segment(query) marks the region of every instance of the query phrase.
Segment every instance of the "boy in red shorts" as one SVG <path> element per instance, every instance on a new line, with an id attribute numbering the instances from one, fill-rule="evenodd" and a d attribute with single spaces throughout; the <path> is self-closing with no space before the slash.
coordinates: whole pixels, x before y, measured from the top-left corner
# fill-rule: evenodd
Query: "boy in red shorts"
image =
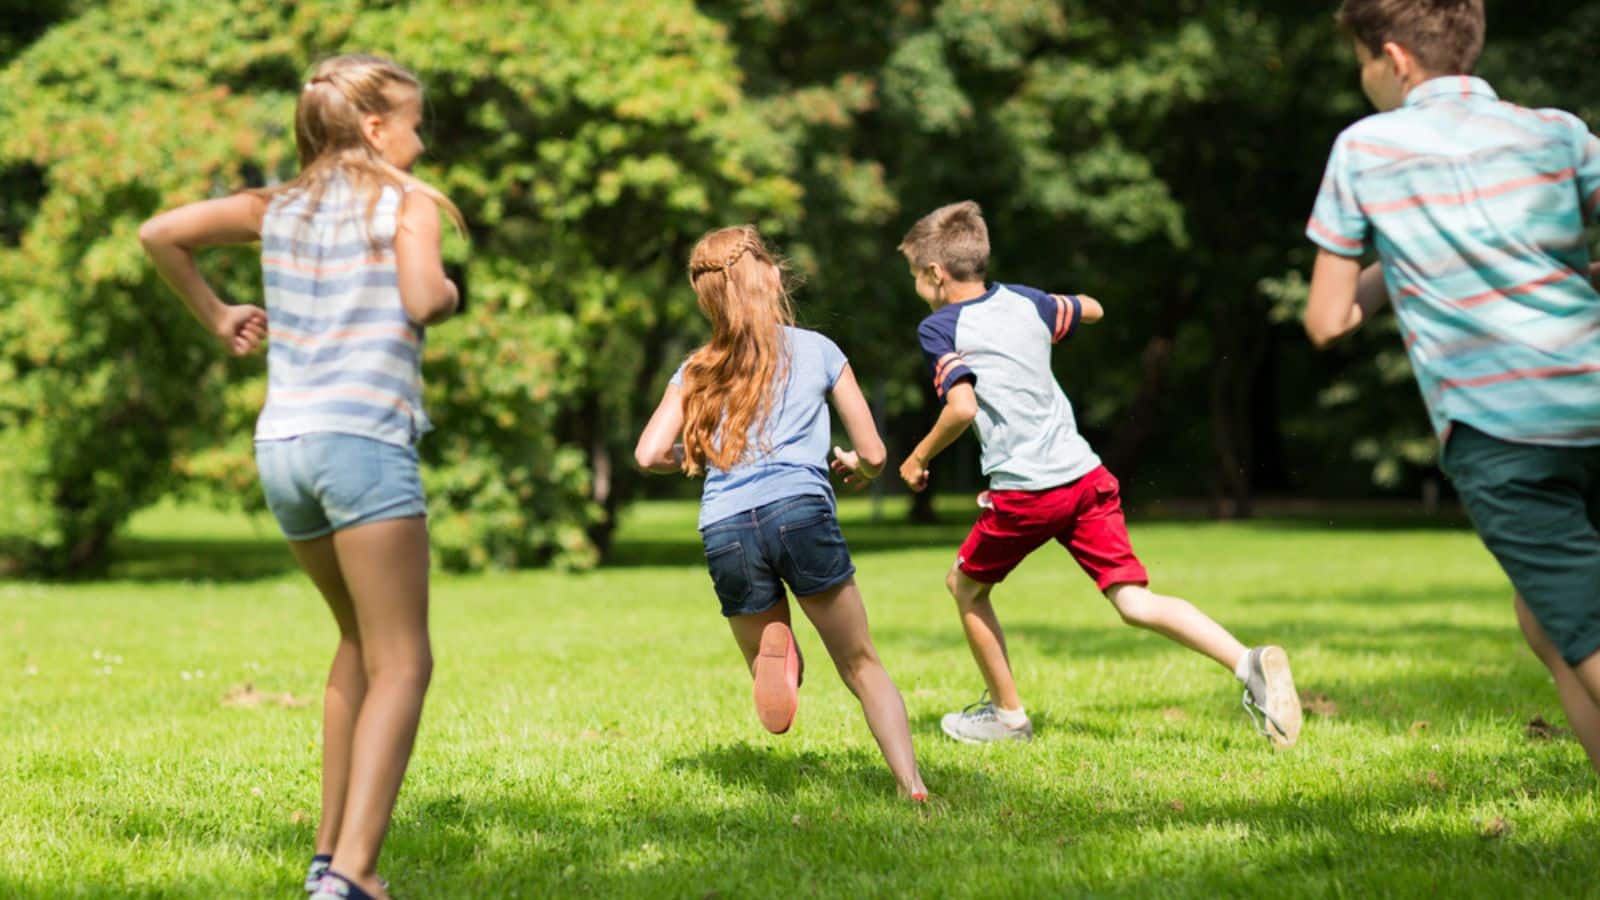
<path id="1" fill-rule="evenodd" d="M 956 601 L 970 649 L 987 685 L 986 698 L 942 719 L 942 730 L 955 739 L 970 742 L 1031 739 L 1032 729 L 1012 675 L 1002 631 L 989 598 L 993 588 L 1031 552 L 1053 538 L 1062 544 L 1114 605 L 1125 622 L 1153 630 L 1219 662 L 1245 684 L 1244 703 L 1259 731 L 1280 748 L 1295 744 L 1301 725 L 1301 711 L 1285 652 L 1274 645 L 1249 649 L 1186 600 L 1150 592 L 1146 570 L 1134 554 L 1126 532 L 1117 483 L 1076 429 L 1073 410 L 1050 369 L 1051 346 L 1104 315 L 1100 304 L 1088 296 L 1047 294 L 1025 286 L 984 283 L 989 253 L 988 233 L 978 205 L 970 201 L 941 207 L 917 222 L 899 247 L 910 265 L 917 292 L 934 310 L 918 327 L 918 337 L 945 406 L 936 424 L 901 466 L 900 475 L 914 492 L 926 488 L 929 462 L 974 423 L 982 446 L 982 466 L 992 485 L 983 509 L 945 582 Z"/>

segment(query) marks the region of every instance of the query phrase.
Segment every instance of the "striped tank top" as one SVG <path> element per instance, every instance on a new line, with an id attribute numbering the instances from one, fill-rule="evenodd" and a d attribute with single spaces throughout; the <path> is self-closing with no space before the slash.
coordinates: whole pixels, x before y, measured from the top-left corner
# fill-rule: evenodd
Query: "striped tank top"
<path id="1" fill-rule="evenodd" d="M 269 336 L 267 397 L 254 434 L 257 441 L 279 440 L 316 432 L 335 432 L 368 437 L 393 444 L 410 445 L 432 428 L 422 405 L 420 367 L 424 330 L 410 321 L 399 298 L 394 243 L 401 192 L 386 186 L 367 221 L 368 202 L 345 181 L 335 180 L 308 216 L 307 196 L 275 197 L 265 214 L 262 229 L 262 264 Z"/>

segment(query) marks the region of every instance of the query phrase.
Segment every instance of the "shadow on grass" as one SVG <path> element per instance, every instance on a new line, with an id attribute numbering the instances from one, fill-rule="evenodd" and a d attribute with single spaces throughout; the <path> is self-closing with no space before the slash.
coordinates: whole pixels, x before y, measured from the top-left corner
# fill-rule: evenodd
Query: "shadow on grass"
<path id="1" fill-rule="evenodd" d="M 1504 718 L 1504 727 L 1518 734 L 1535 715 L 1553 719 L 1560 709 L 1546 673 L 1524 646 L 1505 591 L 1480 588 L 1467 593 L 1471 607 L 1502 606 L 1505 614 L 1499 623 L 1454 622 L 1427 615 L 1427 605 L 1451 606 L 1439 597 L 1463 597 L 1455 587 L 1442 592 L 1426 588 L 1395 592 L 1356 591 L 1317 598 L 1317 613 L 1297 618 L 1293 596 L 1253 599 L 1276 610 L 1270 617 L 1257 617 L 1240 636 L 1248 642 L 1270 642 L 1285 646 L 1295 664 L 1295 683 L 1307 706 L 1308 718 L 1357 723 L 1375 732 L 1390 734 L 1486 716 Z M 1229 698 L 1217 713 L 1240 716 L 1237 682 L 1218 667 L 1157 634 L 1121 623 L 1108 608 L 1104 626 L 1063 625 L 1033 617 L 1008 619 L 997 600 L 1015 664 L 1036 673 L 1043 664 L 1103 661 L 1168 667 L 1175 657 L 1192 656 L 1186 674 Z M 1036 732 L 1044 733 L 1051 717 L 1060 716 L 1059 727 L 1098 736 L 1143 736 L 1148 724 L 1180 698 L 1191 703 L 1196 691 L 1187 682 L 1164 691 L 1162 685 L 1122 695 L 1113 704 L 1093 700 L 1055 711 L 1035 701 L 1029 705 Z M 878 626 L 874 639 L 886 659 L 941 656 L 968 673 L 975 692 L 982 685 L 952 611 L 945 624 L 936 620 L 925 626 Z M 929 714 L 913 720 L 919 735 L 938 735 L 940 714 Z M 1350 664 L 1363 658 L 1385 660 L 1380 668 Z M 1404 619 L 1383 614 L 1390 608 L 1406 611 Z M 1038 685 L 1020 683 L 1025 698 Z"/>
<path id="2" fill-rule="evenodd" d="M 1306 512 L 1222 523 L 1183 511 L 1164 512 L 1157 506 L 1153 512 L 1130 513 L 1130 525 L 1136 532 L 1140 525 L 1183 523 L 1222 527 L 1255 533 L 1288 532 L 1307 534 L 1321 531 L 1329 534 L 1470 531 L 1470 522 L 1458 513 L 1425 514 L 1418 512 Z M 853 553 L 870 553 L 945 547 L 953 555 L 974 523 L 978 510 L 942 511 L 940 521 L 929 524 L 913 524 L 898 516 L 879 518 L 845 512 L 839 522 Z M 603 565 L 608 567 L 669 566 L 704 565 L 703 548 L 691 522 L 663 524 L 645 535 L 635 528 L 617 538 Z"/>
<path id="3" fill-rule="evenodd" d="M 241 582 L 275 578 L 298 569 L 297 563 L 285 542 L 277 534 L 257 539 L 219 539 L 215 540 L 130 538 L 119 541 L 114 550 L 115 556 L 106 575 L 109 579 L 142 582 L 183 580 L 225 582 Z"/>
<path id="4" fill-rule="evenodd" d="M 1594 826 L 1579 820 L 1524 836 L 1516 796 L 1473 781 L 1473 771 L 1517 771 L 1515 791 L 1524 797 L 1588 790 L 1588 773 L 1512 754 L 1474 758 L 1467 769 L 1442 769 L 1438 753 L 1405 751 L 1390 761 L 1387 777 L 1318 785 L 1319 793 L 1265 791 L 1243 778 L 1223 801 L 1176 797 L 1148 787 L 1113 758 L 1098 773 L 1055 780 L 988 764 L 982 751 L 960 761 L 923 767 L 935 800 L 924 808 L 897 800 L 880 759 L 861 751 L 792 753 L 737 743 L 667 760 L 661 773 L 705 794 L 704 802 L 682 802 L 677 792 L 657 796 L 552 797 L 548 780 L 508 781 L 493 799 L 477 801 L 446 791 L 403 797 L 384 853 L 384 872 L 410 897 L 532 896 L 729 897 L 781 893 L 809 896 L 1059 896 L 1063 895 L 1184 896 L 1384 895 L 1507 896 L 1533 890 L 1552 896 L 1581 896 L 1591 889 Z M 120 895 L 284 895 L 299 876 L 314 825 L 280 823 L 254 826 L 244 843 L 257 855 L 283 861 L 267 884 L 208 884 L 203 881 L 73 885 Z M 212 848 L 220 839 L 216 823 L 170 815 L 132 815 L 128 808 L 111 836 L 119 840 L 164 840 Z M 5 896 L 45 896 L 43 887 L 6 875 L 0 883 Z M 1482 822 L 1462 816 L 1462 806 L 1486 808 Z M 996 860 L 1004 860 L 1005 883 L 995 882 Z M 1120 779 L 1111 791 L 1087 779 Z"/>

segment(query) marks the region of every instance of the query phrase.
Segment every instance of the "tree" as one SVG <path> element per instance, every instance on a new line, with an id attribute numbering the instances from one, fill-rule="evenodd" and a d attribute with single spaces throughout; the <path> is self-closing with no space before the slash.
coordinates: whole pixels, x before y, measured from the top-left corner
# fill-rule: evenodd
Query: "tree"
<path id="1" fill-rule="evenodd" d="M 940 204 L 971 196 L 984 205 L 991 225 L 995 276 L 1096 294 L 1109 304 L 1108 322 L 1058 356 L 1058 373 L 1077 401 L 1081 421 L 1117 469 L 1130 477 L 1159 436 L 1176 464 L 1210 452 L 1219 507 L 1247 512 L 1257 465 L 1251 450 L 1278 415 L 1258 390 L 1276 338 L 1258 282 L 1281 272 L 1321 170 L 1320 130 L 1355 108 L 1354 85 L 1329 93 L 1325 70 L 1336 46 L 1325 12 L 1290 3 L 1056 3 L 1043 0 L 974 0 L 868 5 L 793 1 L 707 3 L 734 27 L 751 90 L 800 145 L 808 214 L 796 236 L 812 268 L 817 320 L 838 324 L 867 371 L 892 372 L 893 407 L 910 433 L 925 424 L 932 403 L 910 335 L 920 311 L 893 247 L 915 217 Z"/>
<path id="2" fill-rule="evenodd" d="M 350 48 L 385 52 L 414 67 L 428 85 L 435 159 L 423 174 L 457 200 L 471 223 L 470 245 L 451 248 L 472 303 L 466 317 L 431 334 L 425 364 L 428 404 L 440 431 L 422 443 L 436 553 L 451 567 L 543 561 L 589 565 L 629 484 L 613 460 L 629 438 L 658 373 L 696 316 L 680 269 L 690 240 L 729 217 L 755 219 L 775 230 L 796 211 L 800 191 L 784 173 L 792 155 L 758 125 L 744 99 L 723 30 L 685 3 L 456 4 L 187 2 L 128 0 L 90 11 L 38 39 L 0 75 L 0 184 L 38 184 L 0 248 L 0 531 L 13 566 L 77 571 L 103 560 L 108 539 L 132 511 L 175 489 L 191 490 L 225 502 L 258 503 L 249 450 L 249 426 L 265 392 L 261 359 L 230 362 L 214 351 L 146 265 L 134 238 L 138 222 L 159 208 L 285 177 L 294 170 L 289 122 L 302 75 L 317 58 Z M 251 251 L 211 254 L 202 262 L 228 297 L 256 299 L 259 279 Z"/>

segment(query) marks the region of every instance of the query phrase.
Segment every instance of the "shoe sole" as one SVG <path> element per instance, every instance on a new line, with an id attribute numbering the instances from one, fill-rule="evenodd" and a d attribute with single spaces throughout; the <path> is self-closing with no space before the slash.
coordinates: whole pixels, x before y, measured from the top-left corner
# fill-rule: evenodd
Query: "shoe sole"
<path id="1" fill-rule="evenodd" d="M 790 729 L 796 715 L 798 696 L 798 653 L 791 629 L 781 622 L 767 624 L 762 634 L 759 652 L 754 665 L 754 701 L 760 722 L 770 733 L 781 734 Z"/>
<path id="2" fill-rule="evenodd" d="M 1284 728 L 1281 734 L 1273 727 L 1270 720 L 1267 724 L 1268 737 L 1276 747 L 1285 749 L 1296 745 L 1302 724 L 1302 710 L 1294 684 L 1286 652 L 1281 647 L 1266 647 L 1259 658 L 1266 685 L 1266 711 Z"/>

